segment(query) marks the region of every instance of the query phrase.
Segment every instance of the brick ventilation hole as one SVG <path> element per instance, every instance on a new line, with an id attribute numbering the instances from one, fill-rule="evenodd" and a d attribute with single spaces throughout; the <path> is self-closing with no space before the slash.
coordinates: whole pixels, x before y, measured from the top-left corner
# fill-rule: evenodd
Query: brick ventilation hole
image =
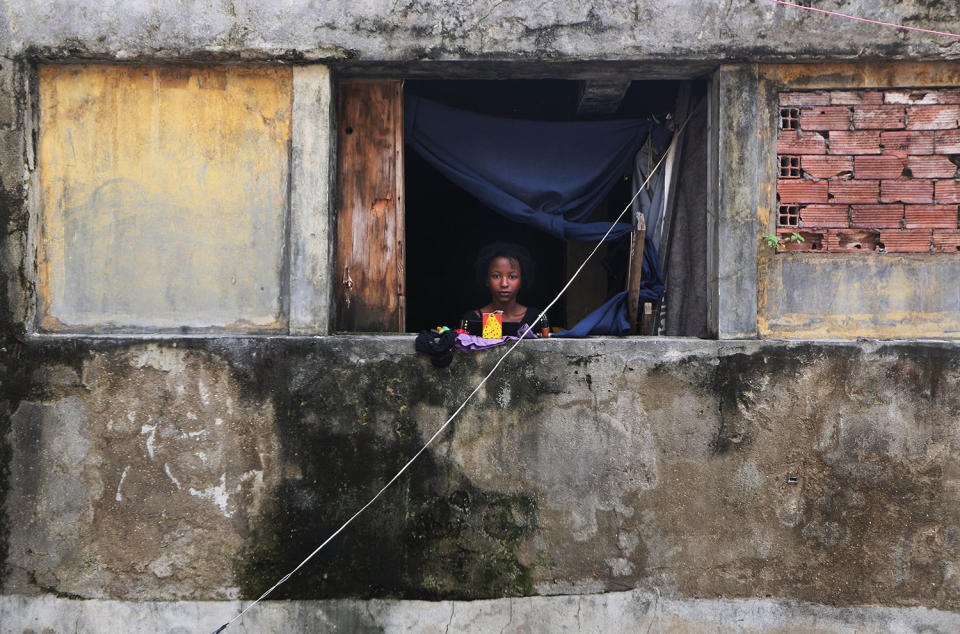
<path id="1" fill-rule="evenodd" d="M 778 251 L 828 252 L 857 254 L 872 253 L 960 253 L 960 89 L 898 88 L 782 92 L 779 97 L 780 128 L 777 141 L 777 231 L 784 240 Z M 805 242 L 788 241 L 794 231 L 803 235 Z"/>
<path id="2" fill-rule="evenodd" d="M 781 130 L 796 130 L 799 128 L 800 110 L 799 108 L 788 108 L 780 108 Z"/>
<path id="3" fill-rule="evenodd" d="M 779 205 L 778 220 L 778 226 L 783 227 L 798 227 L 800 224 L 800 205 Z"/>
<path id="4" fill-rule="evenodd" d="M 779 174 L 780 178 L 798 178 L 801 176 L 800 161 L 800 156 L 779 156 Z"/>

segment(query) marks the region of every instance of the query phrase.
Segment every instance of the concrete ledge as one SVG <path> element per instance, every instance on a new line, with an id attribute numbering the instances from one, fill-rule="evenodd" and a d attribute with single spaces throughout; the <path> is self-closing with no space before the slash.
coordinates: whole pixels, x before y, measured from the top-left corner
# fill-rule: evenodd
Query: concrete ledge
<path id="1" fill-rule="evenodd" d="M 634 591 L 608 594 L 535 597 L 465 602 L 385 601 L 269 601 L 258 605 L 225 631 L 233 633 L 252 632 L 293 633 L 310 631 L 345 632 L 583 632 L 783 632 L 787 631 L 928 633 L 960 631 L 960 614 L 930 609 L 869 606 L 839 608 L 816 604 L 770 599 L 665 599 L 655 593 Z M 34 597 L 11 595 L 0 597 L 0 633 L 39 633 L 123 631 L 128 634 L 163 632 L 178 633 L 212 632 L 240 611 L 240 601 L 210 601 L 147 602 L 61 599 L 49 596 Z"/>

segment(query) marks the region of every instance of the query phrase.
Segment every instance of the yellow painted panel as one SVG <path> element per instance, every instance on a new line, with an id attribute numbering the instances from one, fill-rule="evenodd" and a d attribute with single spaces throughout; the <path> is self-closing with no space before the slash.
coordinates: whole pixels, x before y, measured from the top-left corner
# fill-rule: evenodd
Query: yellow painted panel
<path id="1" fill-rule="evenodd" d="M 292 88 L 292 74 L 288 67 L 187 67 L 95 65 L 52 65 L 39 67 L 39 173 L 41 196 L 39 247 L 39 309 L 42 329 L 144 329 L 181 327 L 250 330 L 274 330 L 286 327 L 282 303 L 283 245 L 287 201 Z"/>
<path id="2" fill-rule="evenodd" d="M 803 90 L 836 88 L 851 90 L 862 88 L 892 88 L 954 86 L 960 85 L 960 66 L 955 62 L 873 62 L 859 63 L 837 62 L 829 63 L 804 63 L 759 65 L 762 76 L 773 81 L 788 90 Z"/>

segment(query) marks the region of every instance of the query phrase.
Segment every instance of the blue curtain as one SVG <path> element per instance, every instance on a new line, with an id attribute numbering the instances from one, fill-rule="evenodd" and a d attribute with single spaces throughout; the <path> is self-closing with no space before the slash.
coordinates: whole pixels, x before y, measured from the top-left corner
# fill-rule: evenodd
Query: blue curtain
<path id="1" fill-rule="evenodd" d="M 587 241 L 598 241 L 610 227 L 610 222 L 589 222 L 585 221 L 623 175 L 631 172 L 636 152 L 652 132 L 659 140 L 669 139 L 670 131 L 650 121 L 636 119 L 582 122 L 546 122 L 498 118 L 455 109 L 414 95 L 405 97 L 405 141 L 439 172 L 495 211 L 517 222 L 532 225 L 557 238 Z M 646 257 L 653 247 L 649 239 L 645 246 L 643 292 L 655 301 L 663 290 L 662 277 L 655 257 Z M 631 223 L 617 223 L 608 239 L 620 238 L 632 230 Z M 621 331 L 601 333 L 591 329 L 583 334 L 624 334 L 625 326 Z M 602 329 L 610 325 L 601 320 L 595 326 Z M 579 325 L 567 333 L 581 332 Z"/>

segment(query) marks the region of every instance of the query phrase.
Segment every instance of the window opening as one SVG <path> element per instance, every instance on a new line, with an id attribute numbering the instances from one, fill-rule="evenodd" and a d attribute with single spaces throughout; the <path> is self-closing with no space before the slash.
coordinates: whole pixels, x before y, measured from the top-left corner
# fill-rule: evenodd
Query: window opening
<path id="1" fill-rule="evenodd" d="M 800 225 L 800 209 L 799 205 L 779 205 L 778 225 L 782 227 L 796 227 Z"/>
<path id="2" fill-rule="evenodd" d="M 591 244 L 558 240 L 532 227 L 512 221 L 494 212 L 442 176 L 410 149 L 405 153 L 406 330 L 413 332 L 443 324 L 453 325 L 463 310 L 482 305 L 489 298 L 472 281 L 473 260 L 484 244 L 500 240 L 526 245 L 536 262 L 537 285 L 521 296 L 521 302 L 529 306 L 543 306 L 582 260 L 582 251 L 591 248 Z M 668 118 L 675 107 L 679 82 L 663 81 L 633 81 L 615 110 L 606 114 L 578 114 L 578 103 L 582 94 L 582 82 L 563 80 L 421 80 L 405 82 L 405 91 L 457 108 L 499 117 L 552 121 L 658 117 L 662 121 Z M 609 297 L 625 289 L 630 240 L 620 240 L 609 244 L 547 317 L 552 325 L 572 326 Z M 631 174 L 623 174 L 605 200 L 597 207 L 589 221 L 611 220 L 632 196 Z"/>
<path id="3" fill-rule="evenodd" d="M 798 178 L 801 176 L 800 163 L 800 156 L 785 156 L 781 155 L 779 158 L 779 176 L 782 178 Z"/>
<path id="4" fill-rule="evenodd" d="M 800 110 L 797 108 L 780 108 L 780 120 L 781 122 L 780 126 L 782 130 L 796 130 L 799 128 Z"/>

